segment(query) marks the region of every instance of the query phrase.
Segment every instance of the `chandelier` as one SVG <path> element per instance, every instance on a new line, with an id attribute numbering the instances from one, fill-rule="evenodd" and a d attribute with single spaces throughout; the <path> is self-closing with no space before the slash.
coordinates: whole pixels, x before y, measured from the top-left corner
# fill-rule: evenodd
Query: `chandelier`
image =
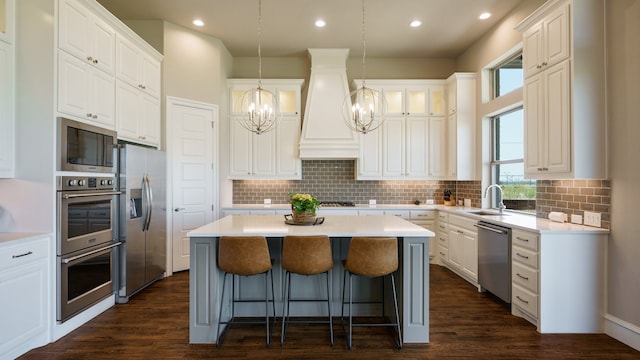
<path id="1" fill-rule="evenodd" d="M 365 38 L 365 0 L 362 0 L 362 46 L 363 50 L 362 59 L 362 82 L 360 87 L 350 93 L 345 99 L 343 103 L 343 116 L 346 124 L 352 130 L 364 134 L 374 130 L 381 126 L 384 120 L 384 114 L 386 107 L 386 102 L 383 95 L 380 91 L 366 87 L 365 76 L 366 41 Z"/>
<path id="2" fill-rule="evenodd" d="M 241 96 L 239 104 L 241 108 L 237 112 L 242 114 L 239 120 L 240 125 L 249 131 L 259 135 L 270 131 L 276 128 L 279 112 L 278 100 L 274 93 L 266 89 L 262 88 L 262 72 L 261 49 L 262 17 L 262 9 L 261 0 L 258 3 L 258 83 L 256 88 L 249 89 Z"/>

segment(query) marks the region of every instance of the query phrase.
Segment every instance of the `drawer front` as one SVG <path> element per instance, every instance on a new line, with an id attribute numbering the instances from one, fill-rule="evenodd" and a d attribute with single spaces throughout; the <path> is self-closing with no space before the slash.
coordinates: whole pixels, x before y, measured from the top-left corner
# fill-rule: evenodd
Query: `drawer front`
<path id="1" fill-rule="evenodd" d="M 512 263 L 512 282 L 516 283 L 536 294 L 538 293 L 538 271 L 524 266 L 517 263 Z"/>
<path id="2" fill-rule="evenodd" d="M 438 222 L 437 232 L 442 233 L 448 234 L 449 230 L 449 226 L 448 223 Z"/>
<path id="3" fill-rule="evenodd" d="M 33 240 L 24 240 L 22 243 L 18 242 L 15 244 L 0 248 L 0 270 L 10 268 L 41 259 L 46 258 L 48 254 L 48 237 L 44 237 Z"/>
<path id="4" fill-rule="evenodd" d="M 456 215 L 450 215 L 449 218 L 449 224 L 457 226 L 471 231 L 477 233 L 477 228 L 474 226 L 479 222 L 475 219 L 473 219 Z"/>
<path id="5" fill-rule="evenodd" d="M 517 306 L 528 313 L 538 318 L 538 295 L 534 294 L 519 286 L 514 284 L 512 287 L 512 304 Z"/>
<path id="6" fill-rule="evenodd" d="M 445 212 L 439 211 L 438 214 L 438 220 L 442 222 L 448 222 L 449 220 L 448 221 L 449 214 Z"/>
<path id="7" fill-rule="evenodd" d="M 438 251 L 438 254 L 439 258 L 445 261 L 448 261 L 448 249 L 446 248 L 440 247 Z"/>
<path id="8" fill-rule="evenodd" d="M 514 229 L 512 232 L 512 244 L 518 246 L 526 248 L 534 251 L 538 251 L 539 238 L 538 234 L 520 231 Z"/>
<path id="9" fill-rule="evenodd" d="M 409 216 L 411 221 L 412 220 L 435 220 L 436 216 L 435 215 L 435 211 L 431 210 L 411 210 Z"/>
<path id="10" fill-rule="evenodd" d="M 512 260 L 515 262 L 521 263 L 530 267 L 534 269 L 538 269 L 538 253 L 524 248 L 514 246 L 512 249 Z"/>
<path id="11" fill-rule="evenodd" d="M 409 220 L 410 216 L 409 211 L 403 210 L 385 210 L 384 213 L 386 215 L 391 215 L 399 217 L 403 219 Z"/>
<path id="12" fill-rule="evenodd" d="M 437 237 L 438 243 L 440 247 L 444 247 L 448 248 L 448 235 L 443 233 L 444 234 L 438 234 Z"/>

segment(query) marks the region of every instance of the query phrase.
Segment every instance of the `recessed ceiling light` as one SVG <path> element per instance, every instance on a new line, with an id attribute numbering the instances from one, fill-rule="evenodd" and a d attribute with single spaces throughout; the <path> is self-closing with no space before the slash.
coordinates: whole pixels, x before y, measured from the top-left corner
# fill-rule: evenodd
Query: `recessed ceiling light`
<path id="1" fill-rule="evenodd" d="M 487 12 L 483 12 L 485 13 L 481 13 L 478 18 L 481 20 L 484 20 L 489 18 L 490 16 L 491 18 L 491 13 Z"/>
<path id="2" fill-rule="evenodd" d="M 196 26 L 200 27 L 205 25 L 203 21 L 199 19 L 194 19 L 192 23 Z"/>
<path id="3" fill-rule="evenodd" d="M 413 27 L 418 27 L 422 25 L 422 22 L 418 20 L 414 20 L 410 22 L 410 26 Z"/>
<path id="4" fill-rule="evenodd" d="M 320 19 L 319 19 L 315 21 L 315 26 L 321 28 L 325 26 L 326 26 L 326 22 L 324 20 Z"/>

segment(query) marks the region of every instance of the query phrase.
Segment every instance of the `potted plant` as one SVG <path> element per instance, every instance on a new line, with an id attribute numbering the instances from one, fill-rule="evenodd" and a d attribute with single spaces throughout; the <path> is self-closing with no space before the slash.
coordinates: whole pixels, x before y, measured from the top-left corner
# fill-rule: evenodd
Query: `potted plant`
<path id="1" fill-rule="evenodd" d="M 291 205 L 293 221 L 299 223 L 312 222 L 315 220 L 317 207 L 320 207 L 320 202 L 314 197 L 310 194 L 300 193 L 289 193 L 289 201 Z"/>

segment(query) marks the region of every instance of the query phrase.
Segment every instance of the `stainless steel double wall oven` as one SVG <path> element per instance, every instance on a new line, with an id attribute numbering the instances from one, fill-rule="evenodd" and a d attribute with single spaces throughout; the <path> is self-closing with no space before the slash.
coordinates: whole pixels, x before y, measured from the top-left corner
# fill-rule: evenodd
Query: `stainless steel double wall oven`
<path id="1" fill-rule="evenodd" d="M 116 176 L 116 136 L 115 132 L 60 118 L 58 130 L 58 141 L 60 165 L 58 170 L 66 171 L 65 176 L 57 176 L 57 321 L 64 321 L 105 298 L 114 294 L 117 280 L 117 249 L 119 245 L 117 221 L 118 194 Z M 91 172 L 101 173 L 92 177 Z"/>

